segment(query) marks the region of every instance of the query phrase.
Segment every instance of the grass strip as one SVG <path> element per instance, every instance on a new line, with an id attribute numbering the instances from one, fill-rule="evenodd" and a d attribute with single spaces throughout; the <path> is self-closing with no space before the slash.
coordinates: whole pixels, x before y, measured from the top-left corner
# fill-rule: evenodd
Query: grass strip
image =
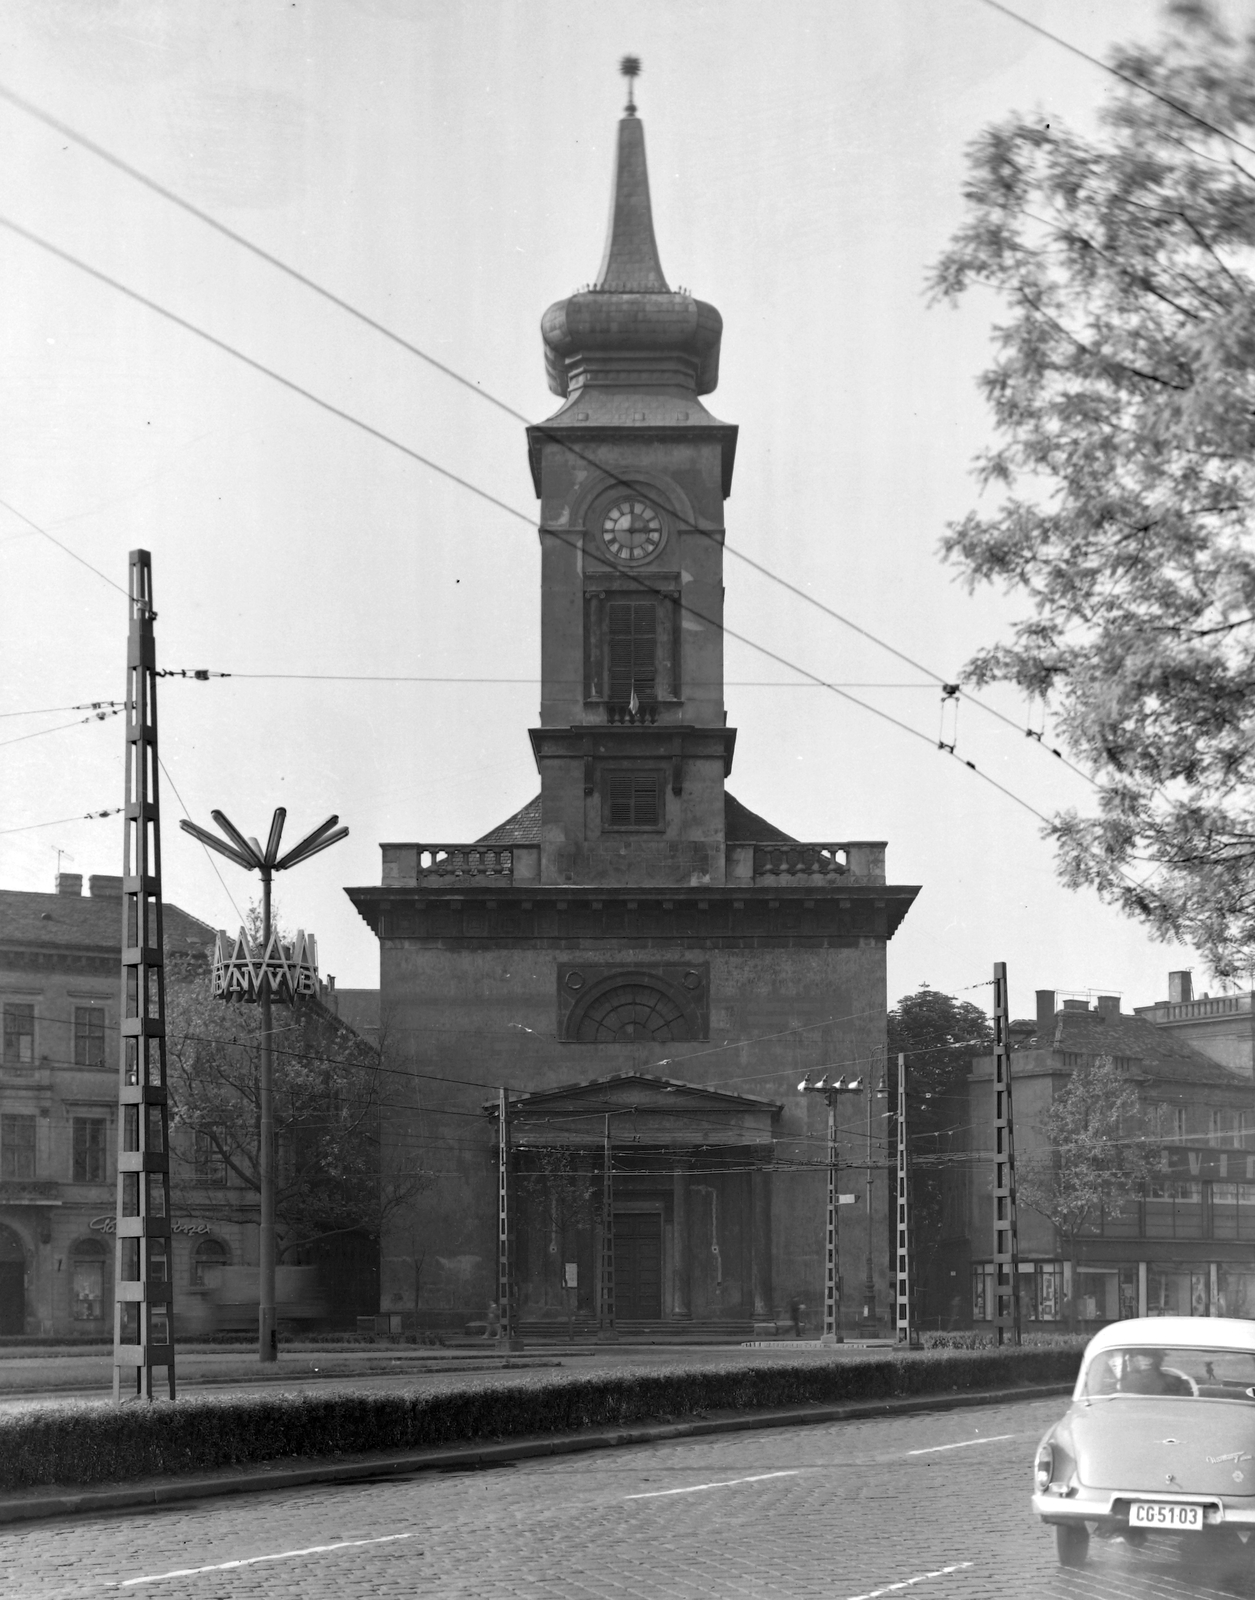
<path id="1" fill-rule="evenodd" d="M 1078 1370 L 1080 1350 L 1053 1347 L 969 1351 L 949 1350 L 862 1358 L 617 1371 L 524 1384 L 468 1384 L 435 1392 L 350 1392 L 189 1397 L 170 1404 L 107 1406 L 92 1403 L 38 1407 L 0 1418 L 0 1488 L 94 1484 L 306 1457 L 410 1449 L 682 1419 L 716 1410 L 753 1410 L 1070 1381 Z"/>

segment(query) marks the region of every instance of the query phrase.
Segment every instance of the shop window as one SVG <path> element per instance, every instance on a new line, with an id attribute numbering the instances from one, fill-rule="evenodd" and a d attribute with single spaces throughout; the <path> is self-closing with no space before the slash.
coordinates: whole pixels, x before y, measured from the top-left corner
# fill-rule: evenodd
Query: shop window
<path id="1" fill-rule="evenodd" d="M 1255 1184 L 1213 1183 L 1212 1188 L 1212 1236 L 1217 1239 L 1249 1241 L 1255 1239 Z"/>
<path id="2" fill-rule="evenodd" d="M 199 1128 L 194 1132 L 194 1161 L 195 1181 L 200 1184 L 219 1186 L 227 1183 L 226 1161 L 215 1130 Z"/>
<path id="3" fill-rule="evenodd" d="M 102 1006 L 79 1006 L 74 1008 L 74 1065 L 89 1067 L 103 1067 L 106 1063 L 105 1038 L 105 1013 Z"/>
<path id="4" fill-rule="evenodd" d="M 33 1179 L 36 1174 L 36 1119 L 34 1115 L 12 1114 L 0 1114 L 0 1179 Z"/>
<path id="5" fill-rule="evenodd" d="M 1203 1234 L 1202 1184 L 1195 1181 L 1178 1182 L 1166 1180 L 1150 1184 L 1145 1206 L 1146 1236 L 1152 1238 L 1201 1239 Z"/>
<path id="6" fill-rule="evenodd" d="M 9 1003 L 3 1005 L 3 1061 L 6 1066 L 18 1066 L 34 1064 L 34 1003 Z"/>
<path id="7" fill-rule="evenodd" d="M 105 1269 L 107 1254 L 105 1246 L 98 1240 L 89 1239 L 76 1242 L 71 1254 L 71 1317 L 76 1322 L 97 1322 L 103 1319 Z"/>
<path id="8" fill-rule="evenodd" d="M 214 1289 L 220 1284 L 223 1268 L 230 1264 L 230 1254 L 228 1247 L 222 1242 L 213 1238 L 201 1240 L 196 1246 L 192 1256 L 190 1281 L 193 1288 Z"/>
<path id="9" fill-rule="evenodd" d="M 74 1117 L 72 1125 L 72 1178 L 74 1182 L 99 1183 L 105 1181 L 105 1159 L 106 1121 L 102 1118 Z"/>

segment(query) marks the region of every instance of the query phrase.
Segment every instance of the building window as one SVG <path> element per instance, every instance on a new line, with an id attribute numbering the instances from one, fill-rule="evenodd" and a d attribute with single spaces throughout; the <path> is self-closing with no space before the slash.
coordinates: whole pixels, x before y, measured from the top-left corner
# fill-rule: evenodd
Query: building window
<path id="1" fill-rule="evenodd" d="M 1186 1137 L 1186 1119 L 1184 1106 L 1168 1103 L 1160 1103 L 1157 1108 L 1157 1130 L 1160 1138 L 1181 1141 Z"/>
<path id="2" fill-rule="evenodd" d="M 101 1067 L 106 1064 L 105 1047 L 105 1013 L 103 1007 L 93 1006 L 79 1006 L 74 1008 L 74 1065 L 89 1067 Z"/>
<path id="3" fill-rule="evenodd" d="M 607 605 L 607 699 L 612 703 L 627 704 L 634 693 L 642 704 L 656 700 L 657 679 L 658 602 L 652 600 L 611 601 Z"/>
<path id="4" fill-rule="evenodd" d="M 104 1278 L 107 1253 L 104 1245 L 97 1240 L 88 1239 L 76 1242 L 71 1255 L 71 1318 L 76 1322 L 98 1322 L 103 1319 L 104 1299 Z"/>
<path id="5" fill-rule="evenodd" d="M 1164 1180 L 1150 1183 L 1145 1204 L 1145 1237 L 1153 1238 L 1199 1239 L 1203 1237 L 1204 1212 L 1202 1186 L 1201 1182 Z"/>
<path id="6" fill-rule="evenodd" d="M 605 985 L 594 991 L 587 1003 L 574 1007 L 567 1022 L 568 1038 L 581 1043 L 618 1043 L 646 1040 L 662 1042 L 700 1038 L 702 1033 L 693 1007 L 657 985 L 625 976 L 624 981 Z"/>
<path id="7" fill-rule="evenodd" d="M 106 1121 L 102 1118 L 74 1117 L 72 1125 L 72 1178 L 74 1182 L 100 1183 L 105 1181 L 105 1145 Z"/>
<path id="8" fill-rule="evenodd" d="M 3 1059 L 5 1065 L 31 1065 L 34 1060 L 34 1004 L 5 1003 L 3 1010 Z"/>
<path id="9" fill-rule="evenodd" d="M 195 1182 L 207 1185 L 225 1185 L 227 1181 L 226 1161 L 214 1129 L 196 1129 L 194 1136 L 194 1156 Z"/>
<path id="10" fill-rule="evenodd" d="M 1210 1116 L 1210 1143 L 1214 1146 L 1236 1148 L 1245 1147 L 1248 1135 L 1252 1132 L 1252 1120 L 1248 1112 L 1229 1109 L 1212 1109 Z"/>
<path id="11" fill-rule="evenodd" d="M 604 771 L 602 775 L 602 826 L 605 831 L 661 831 L 665 824 L 665 811 L 663 799 L 664 774 L 657 772 Z"/>
<path id="12" fill-rule="evenodd" d="M 226 1245 L 217 1239 L 205 1239 L 198 1243 L 192 1255 L 190 1284 L 195 1288 L 214 1289 L 220 1284 L 223 1268 L 229 1264 L 230 1254 Z"/>
<path id="13" fill-rule="evenodd" d="M 34 1115 L 2 1114 L 0 1118 L 0 1179 L 31 1179 L 35 1178 L 36 1119 Z"/>

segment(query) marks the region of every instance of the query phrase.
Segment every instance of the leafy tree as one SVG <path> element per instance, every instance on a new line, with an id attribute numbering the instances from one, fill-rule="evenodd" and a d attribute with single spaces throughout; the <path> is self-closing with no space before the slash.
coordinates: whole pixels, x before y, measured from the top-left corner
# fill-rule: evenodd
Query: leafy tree
<path id="1" fill-rule="evenodd" d="M 1008 641 L 979 653 L 967 669 L 973 681 L 1009 680 L 1050 705 L 1060 737 L 1098 780 L 1093 810 L 1060 812 L 1050 823 L 1064 882 L 1090 885 L 1165 938 L 1190 939 L 1221 977 L 1255 965 L 1255 353 L 1255 35 L 1230 37 L 1207 3 L 1169 4 L 1171 32 L 1160 45 L 1119 48 L 1110 59 L 1116 71 L 1095 137 L 1070 132 L 1053 117 L 1013 115 L 982 133 L 970 150 L 966 220 L 933 271 L 934 296 L 952 302 L 976 286 L 993 290 L 1007 310 L 993 334 L 995 361 L 980 379 L 999 437 L 977 461 L 977 480 L 1003 500 L 950 526 L 942 547 L 972 585 L 998 582 L 1032 603 Z"/>
<path id="2" fill-rule="evenodd" d="M 333 1234 L 361 1230 L 377 1236 L 386 1217 L 427 1186 L 429 1179 L 421 1170 L 381 1171 L 379 1124 L 387 1094 L 382 1052 L 316 1002 L 298 1000 L 292 1007 L 274 1006 L 272 1028 L 278 1254 Z M 225 1003 L 211 997 L 208 967 L 201 961 L 179 961 L 167 965 L 167 1045 L 173 1188 L 176 1197 L 195 1189 L 197 1210 L 241 1217 L 255 1215 L 256 1199 L 240 1202 L 240 1188 L 260 1195 L 260 1007 Z M 228 1181 L 218 1193 L 204 1186 L 205 1162 L 225 1170 Z"/>
<path id="3" fill-rule="evenodd" d="M 943 1178 L 947 1132 L 967 1121 L 966 1084 L 973 1055 L 992 1049 L 993 1033 L 989 1017 L 978 1006 L 924 986 L 913 994 L 902 997 L 888 1015 L 887 1045 L 889 1060 L 890 1112 L 896 1114 L 896 1074 L 898 1053 L 905 1053 L 908 1077 L 908 1121 L 912 1159 L 912 1190 L 916 1259 L 923 1264 L 933 1261 L 943 1233 Z"/>
<path id="4" fill-rule="evenodd" d="M 1126 1135 L 1139 1124 L 1138 1094 L 1110 1056 L 1098 1056 L 1077 1068 L 1040 1120 L 1039 1130 L 1048 1148 L 1038 1157 L 1017 1161 L 1017 1199 L 1046 1218 L 1058 1229 L 1071 1263 L 1072 1283 L 1069 1322 L 1076 1325 L 1077 1235 L 1104 1210 L 1118 1216 L 1125 1204 L 1136 1198 L 1154 1168 L 1152 1147 Z"/>

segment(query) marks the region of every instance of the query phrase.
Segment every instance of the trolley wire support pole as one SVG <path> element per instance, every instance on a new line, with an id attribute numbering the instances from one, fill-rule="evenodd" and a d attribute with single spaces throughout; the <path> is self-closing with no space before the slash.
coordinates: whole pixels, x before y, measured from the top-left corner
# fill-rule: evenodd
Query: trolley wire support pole
<path id="1" fill-rule="evenodd" d="M 138 550 L 130 552 L 123 869 L 123 903 L 115 1274 L 113 1388 L 114 1404 L 121 1404 L 124 1371 L 134 1379 L 136 1395 L 152 1401 L 154 1368 L 165 1368 L 170 1401 L 176 1398 L 173 1328 L 163 934 L 154 619 L 150 553 Z"/>
<path id="2" fill-rule="evenodd" d="M 514 1248 L 516 1229 L 514 1182 L 509 1091 L 503 1087 L 499 1092 L 498 1117 L 499 1216 L 498 1223 L 498 1286 L 499 1335 L 502 1348 L 507 1351 L 517 1351 L 523 1348 L 517 1325 L 517 1299 L 514 1266 Z"/>
<path id="3" fill-rule="evenodd" d="M 839 1194 L 839 1153 L 836 1108 L 839 1095 L 863 1092 L 863 1079 L 852 1079 L 848 1084 L 842 1076 L 830 1084 L 826 1075 L 813 1084 L 808 1073 L 798 1087 L 801 1093 L 823 1093 L 827 1107 L 827 1196 L 826 1219 L 824 1325 L 820 1343 L 830 1345 L 844 1342 L 840 1327 L 841 1293 L 839 1225 L 839 1209 L 841 1205 L 855 1202 L 856 1196 Z"/>
<path id="4" fill-rule="evenodd" d="M 603 1174 L 600 1333 L 607 1338 L 613 1335 L 615 1324 L 615 1268 L 613 1202 L 613 1154 L 610 1114 L 605 1119 Z"/>
<path id="5" fill-rule="evenodd" d="M 224 932 L 218 932 L 213 972 L 213 993 L 218 999 L 259 1003 L 261 1010 L 258 1172 L 260 1195 L 258 1351 L 262 1364 L 278 1360 L 278 1346 L 275 1289 L 276 1252 L 272 1001 L 275 995 L 289 1004 L 297 994 L 317 995 L 316 949 L 313 938 L 299 929 L 293 946 L 282 944 L 271 924 L 271 888 L 273 875 L 305 860 L 349 835 L 335 814 L 280 857 L 279 848 L 287 813 L 282 807 L 275 810 L 265 848 L 255 837 L 245 837 L 220 809 L 210 813 L 226 840 L 184 819 L 180 829 L 247 870 L 258 870 L 262 881 L 262 947 L 259 953 L 250 949 L 244 928 L 233 946 Z"/>
<path id="6" fill-rule="evenodd" d="M 897 1130 L 897 1215 L 896 1228 L 897 1244 L 896 1263 L 897 1295 L 896 1336 L 898 1345 L 910 1349 L 919 1348 L 920 1338 L 914 1315 L 914 1281 L 913 1198 L 911 1193 L 907 1104 L 907 1071 L 905 1054 L 898 1055 Z"/>
<path id="7" fill-rule="evenodd" d="M 1018 1288 L 1018 1242 L 1008 992 L 1005 962 L 994 963 L 994 1146 L 993 1227 L 994 1303 L 993 1310 L 997 1345 L 1021 1343 L 1020 1308 Z"/>

